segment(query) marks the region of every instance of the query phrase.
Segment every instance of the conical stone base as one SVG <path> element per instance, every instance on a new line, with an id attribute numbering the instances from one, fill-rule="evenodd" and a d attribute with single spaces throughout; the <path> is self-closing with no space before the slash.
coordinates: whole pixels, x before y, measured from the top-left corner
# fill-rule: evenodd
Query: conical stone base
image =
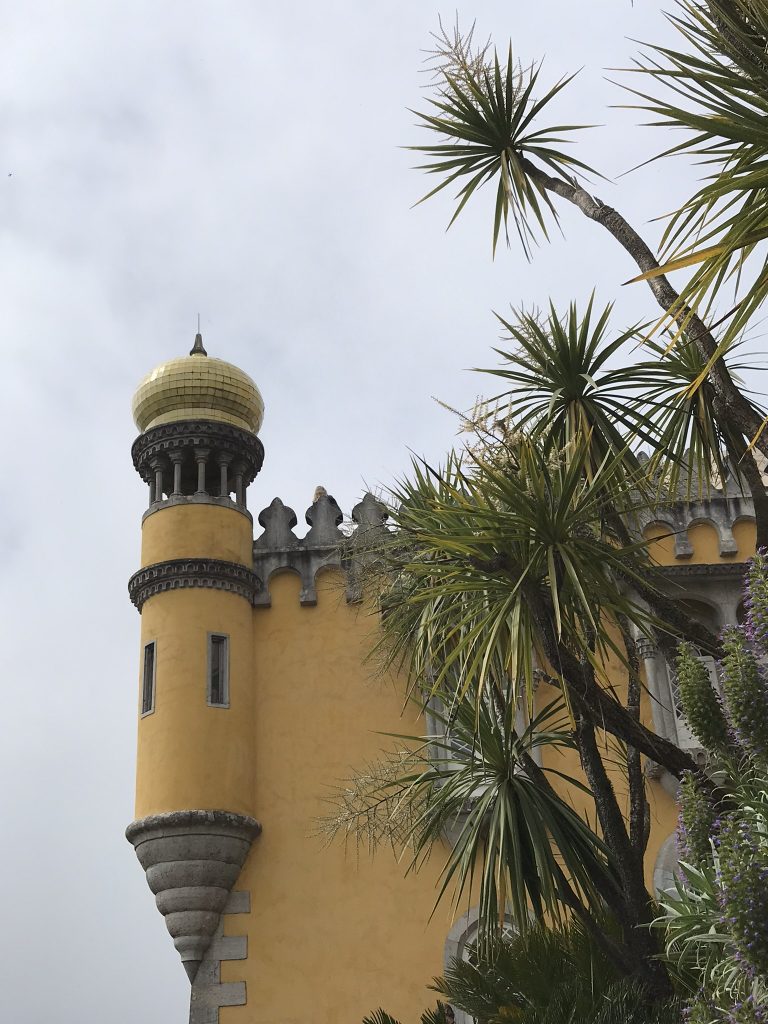
<path id="1" fill-rule="evenodd" d="M 191 982 L 217 928 L 228 897 L 239 875 L 251 846 L 262 828 L 254 818 L 225 811 L 186 810 L 156 815 L 134 821 L 126 831 L 126 837 L 134 847 L 147 879 Z"/>

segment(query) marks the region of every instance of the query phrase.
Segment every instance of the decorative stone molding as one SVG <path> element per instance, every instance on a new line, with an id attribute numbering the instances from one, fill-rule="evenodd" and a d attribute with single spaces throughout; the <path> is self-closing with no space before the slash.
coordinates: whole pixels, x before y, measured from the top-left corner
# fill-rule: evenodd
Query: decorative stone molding
<path id="1" fill-rule="evenodd" d="M 190 980 L 194 982 L 199 967 L 220 924 L 220 919 L 253 842 L 262 830 L 260 824 L 251 817 L 220 810 L 184 810 L 155 815 L 134 821 L 126 830 L 126 837 L 133 846 L 146 875 L 148 883 Z"/>
<path id="2" fill-rule="evenodd" d="M 659 566 L 657 570 L 661 576 L 672 580 L 677 579 L 687 580 L 691 578 L 736 578 L 743 579 L 749 564 L 745 562 L 730 562 L 728 563 L 712 563 Z"/>
<path id="3" fill-rule="evenodd" d="M 276 572 L 289 571 L 296 573 L 302 581 L 300 599 L 301 605 L 310 606 L 317 604 L 316 577 L 321 569 L 331 567 L 345 569 L 348 579 L 347 600 L 359 600 L 359 567 L 364 555 L 364 544 L 370 545 L 372 532 L 383 530 L 387 514 L 385 506 L 369 493 L 352 510 L 353 531 L 350 537 L 339 529 L 344 515 L 333 497 L 323 493 L 307 510 L 305 517 L 310 529 L 302 539 L 293 533 L 297 523 L 296 513 L 277 498 L 259 514 L 258 521 L 265 531 L 254 543 L 254 567 L 265 585 L 254 601 L 254 605 L 269 607 L 268 581 Z"/>
<path id="4" fill-rule="evenodd" d="M 201 420 L 188 420 L 161 425 L 150 429 L 136 438 L 131 450 L 134 467 L 141 477 L 149 484 L 153 474 L 152 461 L 172 453 L 190 451 L 190 457 L 194 449 L 205 449 L 243 461 L 243 482 L 246 487 L 251 483 L 263 464 L 264 450 L 262 443 L 255 434 L 226 423 Z"/>
<path id="5" fill-rule="evenodd" d="M 250 913 L 250 893 L 246 891 L 233 891 L 228 899 L 218 926 L 200 965 L 191 988 L 189 1024 L 219 1024 L 219 1011 L 221 1007 L 245 1005 L 247 996 L 245 981 L 221 983 L 221 962 L 247 959 L 247 936 L 227 936 L 223 934 L 225 916 Z"/>
<path id="6" fill-rule="evenodd" d="M 131 601 L 140 612 L 146 600 L 159 593 L 174 589 L 197 587 L 217 589 L 237 594 L 254 604 L 261 590 L 261 580 L 253 571 L 239 564 L 217 559 L 173 559 L 148 566 L 133 574 L 129 581 L 128 588 Z"/>
<path id="7" fill-rule="evenodd" d="M 352 518 L 356 528 L 349 539 L 348 548 L 349 556 L 346 561 L 348 582 L 347 589 L 347 599 L 351 604 L 362 600 L 364 566 L 376 557 L 376 552 L 381 543 L 383 537 L 387 535 L 386 524 L 388 513 L 385 505 L 368 492 L 352 511 Z"/>
<path id="8" fill-rule="evenodd" d="M 734 480 L 730 478 L 724 490 L 712 487 L 706 497 L 693 497 L 687 501 L 682 491 L 679 500 L 660 505 L 653 509 L 643 509 L 638 514 L 637 529 L 639 534 L 652 524 L 666 528 L 673 537 L 675 558 L 683 560 L 692 557 L 693 549 L 688 536 L 688 529 L 703 522 L 714 528 L 719 538 L 719 552 L 722 558 L 737 555 L 738 549 L 733 533 L 733 527 L 740 520 L 755 520 L 754 507 L 751 497 L 742 494 Z"/>
<path id="9" fill-rule="evenodd" d="M 247 508 L 241 503 L 234 501 L 228 496 L 222 497 L 216 495 L 202 494 L 195 493 L 190 495 L 172 495 L 168 498 L 154 502 L 146 509 L 142 516 L 142 523 L 148 518 L 165 508 L 178 505 L 212 505 L 231 509 L 246 517 L 252 523 L 253 517 Z"/>
<path id="10" fill-rule="evenodd" d="M 258 521 L 265 531 L 254 543 L 254 564 L 265 583 L 274 573 L 288 570 L 298 574 L 302 582 L 300 601 L 302 605 L 315 605 L 317 601 L 315 578 L 320 568 L 330 566 L 341 567 L 340 546 L 344 536 L 338 528 L 344 516 L 333 497 L 323 495 L 307 511 L 305 517 L 310 529 L 305 538 L 300 539 L 292 532 L 298 521 L 294 510 L 284 505 L 279 498 L 275 498 L 268 508 L 259 513 Z M 266 587 L 255 601 L 257 605 L 269 606 L 270 600 Z"/>

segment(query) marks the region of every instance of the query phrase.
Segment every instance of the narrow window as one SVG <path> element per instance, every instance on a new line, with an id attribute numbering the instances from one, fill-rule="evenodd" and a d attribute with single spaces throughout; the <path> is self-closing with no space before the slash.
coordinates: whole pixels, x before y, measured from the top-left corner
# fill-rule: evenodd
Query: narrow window
<path id="1" fill-rule="evenodd" d="M 213 706 L 229 707 L 228 668 L 228 639 L 226 635 L 211 633 L 209 637 L 208 662 L 208 703 Z"/>
<path id="2" fill-rule="evenodd" d="M 142 715 L 148 714 L 154 710 L 155 690 L 155 666 L 156 662 L 155 653 L 155 649 L 156 645 L 154 641 L 145 645 L 144 650 L 143 668 L 142 689 Z"/>

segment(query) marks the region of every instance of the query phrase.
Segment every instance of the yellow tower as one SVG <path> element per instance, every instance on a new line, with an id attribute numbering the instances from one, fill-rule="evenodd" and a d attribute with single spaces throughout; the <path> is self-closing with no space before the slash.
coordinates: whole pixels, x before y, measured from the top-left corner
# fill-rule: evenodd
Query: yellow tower
<path id="1" fill-rule="evenodd" d="M 191 981 L 211 941 L 233 886 L 260 827 L 255 817 L 252 738 L 254 719 L 252 602 L 259 583 L 253 572 L 253 521 L 246 504 L 246 490 L 261 467 L 264 449 L 256 435 L 263 418 L 263 401 L 253 381 L 241 370 L 221 360 L 208 357 L 199 334 L 189 355 L 160 364 L 140 383 L 133 400 L 134 418 L 140 433 L 132 448 L 134 466 L 149 488 L 149 504 L 143 518 L 141 568 L 130 580 L 128 592 L 141 614 L 141 637 L 136 818 L 127 831 Z"/>

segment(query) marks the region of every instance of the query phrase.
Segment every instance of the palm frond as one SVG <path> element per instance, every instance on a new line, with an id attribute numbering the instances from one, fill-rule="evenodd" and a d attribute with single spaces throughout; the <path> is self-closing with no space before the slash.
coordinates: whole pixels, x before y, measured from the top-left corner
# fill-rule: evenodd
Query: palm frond
<path id="1" fill-rule="evenodd" d="M 529 258 L 537 230 L 547 237 L 547 219 L 557 222 L 556 211 L 547 193 L 532 180 L 526 169 L 526 160 L 535 159 L 546 168 L 571 180 L 575 174 L 593 173 L 587 165 L 561 148 L 569 142 L 569 133 L 588 126 L 566 125 L 537 126 L 541 115 L 574 77 L 563 78 L 537 98 L 541 66 L 523 70 L 513 56 L 511 45 L 504 59 L 486 46 L 476 53 L 466 35 L 457 32 L 453 41 L 445 35 L 439 54 L 435 92 L 427 111 L 413 111 L 422 126 L 441 137 L 437 144 L 408 147 L 428 158 L 420 168 L 442 179 L 419 203 L 456 183 L 460 188 L 456 195 L 457 205 L 449 225 L 453 223 L 480 186 L 496 182 L 496 196 L 493 226 L 493 248 L 495 252 L 502 226 L 509 242 L 508 226 L 511 218 L 525 253 Z"/>
<path id="2" fill-rule="evenodd" d="M 681 292 L 676 314 L 686 306 L 702 311 L 725 282 L 731 282 L 740 296 L 720 343 L 720 352 L 726 352 L 768 294 L 765 241 L 768 237 L 768 26 L 768 10 L 764 4 L 745 0 L 681 0 L 678 15 L 669 18 L 685 41 L 686 49 L 653 46 L 635 68 L 668 90 L 660 97 L 635 89 L 644 109 L 658 118 L 651 123 L 685 132 L 685 139 L 660 155 L 693 155 L 709 171 L 701 187 L 670 217 L 663 241 L 662 267 L 643 276 L 647 277 L 691 266 L 698 266 Z"/>
<path id="3" fill-rule="evenodd" d="M 596 635 L 599 649 L 622 657 L 604 624 L 618 613 L 639 624 L 643 614 L 627 597 L 624 583 L 641 578 L 648 563 L 644 543 L 624 543 L 613 533 L 614 512 L 632 516 L 639 500 L 621 457 L 606 461 L 590 474 L 585 471 L 591 453 L 584 445 L 551 455 L 523 436 L 508 447 L 476 453 L 462 462 L 454 457 L 439 471 L 414 461 L 412 476 L 397 487 L 391 513 L 401 541 L 388 552 L 389 578 L 381 597 L 385 609 L 380 654 L 406 670 L 414 684 L 430 678 L 438 689 L 449 679 L 459 680 L 460 689 L 481 693 L 508 672 L 518 693 L 528 698 L 534 685 L 534 658 L 545 661 L 537 608 L 545 608 L 559 638 L 581 656 L 593 656 L 585 637 Z"/>
<path id="4" fill-rule="evenodd" d="M 361 1024 L 399 1024 L 401 1023 L 381 1008 L 362 1019 Z"/>
<path id="5" fill-rule="evenodd" d="M 653 1003 L 642 985 L 636 979 L 624 979 L 580 925 L 573 922 L 559 930 L 538 926 L 521 935 L 499 937 L 487 950 L 471 949 L 465 959 L 455 959 L 448 965 L 444 977 L 435 979 L 434 989 L 481 1024 L 502 1024 L 509 1021 L 528 1024 L 678 1024 L 680 1011 L 676 1002 Z M 602 923 L 610 935 L 612 926 L 606 921 Z"/>
<path id="6" fill-rule="evenodd" d="M 448 896 L 454 906 L 477 892 L 481 944 L 491 940 L 507 917 L 523 932 L 533 919 L 563 920 L 562 900 L 567 886 L 593 908 L 600 908 L 606 891 L 617 888 L 616 877 L 605 844 L 554 788 L 537 785 L 525 772 L 525 759 L 541 749 L 573 748 L 569 724 L 560 701 L 548 705 L 521 731 L 516 726 L 516 708 L 509 702 L 499 710 L 497 702 L 481 701 L 478 705 L 471 694 L 459 699 L 446 693 L 445 712 L 433 707 L 431 717 L 437 731 L 425 737 L 396 737 L 408 745 L 410 764 L 399 776 L 377 784 L 368 796 L 379 800 L 394 790 L 399 802 L 412 802 L 419 810 L 411 819 L 407 843 L 412 852 L 409 870 L 417 870 L 443 839 L 450 836 L 450 845 L 441 874 L 435 905 Z M 584 791 L 583 783 L 551 767 L 540 771 L 555 782 Z M 367 828 L 368 798 L 360 806 L 361 827 Z M 354 816 L 348 816 L 345 828 L 355 828 Z"/>

